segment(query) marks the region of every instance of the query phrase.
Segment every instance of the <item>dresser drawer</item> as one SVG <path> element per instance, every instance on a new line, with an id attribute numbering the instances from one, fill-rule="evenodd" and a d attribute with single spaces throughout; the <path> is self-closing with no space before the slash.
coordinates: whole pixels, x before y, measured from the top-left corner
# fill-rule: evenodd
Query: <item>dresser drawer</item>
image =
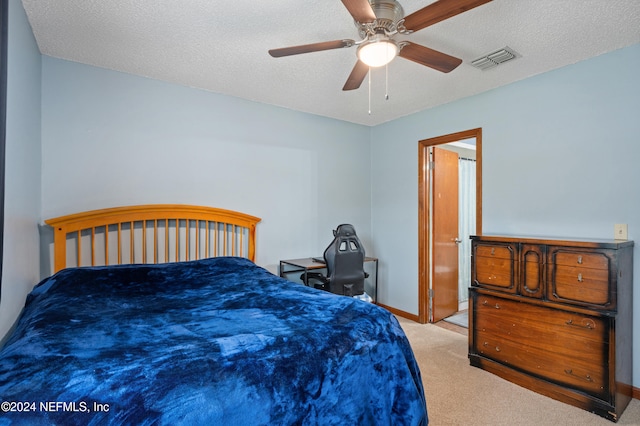
<path id="1" fill-rule="evenodd" d="M 517 265 L 515 261 L 517 252 L 515 245 L 507 244 L 475 243 L 472 247 L 472 284 L 473 286 L 497 289 L 510 293 L 515 293 L 517 289 L 516 287 Z"/>
<path id="2" fill-rule="evenodd" d="M 609 380 L 606 365 L 609 330 L 609 318 L 572 313 L 485 295 L 477 295 L 473 301 L 474 328 L 473 351 L 485 357 L 563 386 L 579 389 L 601 399 L 606 399 L 609 392 Z"/>
<path id="3" fill-rule="evenodd" d="M 553 248 L 552 246 L 551 251 L 554 256 L 554 262 L 556 265 L 577 266 L 581 266 L 592 269 L 609 270 L 609 258 L 601 252 L 593 253 L 595 252 L 573 251 L 569 251 L 565 248 Z"/>
<path id="4" fill-rule="evenodd" d="M 550 248 L 549 253 L 549 287 L 547 296 L 549 300 L 608 309 L 615 309 L 615 303 L 611 277 L 611 263 L 607 251 L 593 252 L 574 250 L 563 248 Z"/>
<path id="5" fill-rule="evenodd" d="M 509 260 L 513 260 L 514 256 L 514 248 L 510 245 L 501 244 L 493 243 L 495 244 L 485 243 L 478 243 L 475 248 L 475 255 L 490 258 L 504 259 Z"/>

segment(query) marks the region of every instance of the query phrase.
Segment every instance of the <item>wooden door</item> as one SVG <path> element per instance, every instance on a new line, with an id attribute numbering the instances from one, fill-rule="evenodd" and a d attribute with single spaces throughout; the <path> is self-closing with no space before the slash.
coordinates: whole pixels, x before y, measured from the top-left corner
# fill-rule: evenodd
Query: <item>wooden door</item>
<path id="1" fill-rule="evenodd" d="M 437 322 L 457 312 L 458 308 L 458 202 L 458 154 L 438 147 L 432 147 L 432 170 L 433 176 L 432 199 L 433 218 L 432 235 L 432 252 L 433 266 L 431 286 L 432 301 L 431 322 Z"/>

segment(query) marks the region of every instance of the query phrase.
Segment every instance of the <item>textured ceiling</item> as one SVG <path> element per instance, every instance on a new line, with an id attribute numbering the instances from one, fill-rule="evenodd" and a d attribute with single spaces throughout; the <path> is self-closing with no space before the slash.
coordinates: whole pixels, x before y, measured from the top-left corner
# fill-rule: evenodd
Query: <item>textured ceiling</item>
<path id="1" fill-rule="evenodd" d="M 307 1 L 301 0 L 257 1 L 241 0 L 110 0 L 106 1 L 68 0 L 22 0 L 41 52 L 50 56 L 174 83 L 361 124 L 374 125 L 500 86 L 640 42 L 640 0 L 496 0 L 402 38 L 463 59 L 463 64 L 448 75 L 398 57 L 388 66 L 372 70 L 369 98 L 369 80 L 365 79 L 360 89 L 344 93 L 342 88 L 356 61 L 356 47 L 272 59 L 266 51 L 273 48 L 343 39 L 360 39 L 352 18 L 340 0 Z M 470 65 L 470 60 L 507 46 L 519 53 L 520 58 L 483 72 Z M 434 2 L 430 0 L 400 0 L 406 15 Z"/>

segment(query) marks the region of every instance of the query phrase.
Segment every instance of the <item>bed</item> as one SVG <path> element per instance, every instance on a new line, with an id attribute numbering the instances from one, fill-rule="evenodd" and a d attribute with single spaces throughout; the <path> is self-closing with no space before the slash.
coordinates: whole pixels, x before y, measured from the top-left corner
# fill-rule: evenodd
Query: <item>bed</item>
<path id="1" fill-rule="evenodd" d="M 46 221 L 54 230 L 53 275 L 39 283 L 29 295 L 22 312 L 0 351 L 0 424 L 159 424 L 264 425 L 321 424 L 354 425 L 427 425 L 428 419 L 420 372 L 409 343 L 396 319 L 387 311 L 371 303 L 320 291 L 278 277 L 255 264 L 255 230 L 260 218 L 226 210 L 180 205 L 151 205 L 101 210 L 71 215 Z"/>

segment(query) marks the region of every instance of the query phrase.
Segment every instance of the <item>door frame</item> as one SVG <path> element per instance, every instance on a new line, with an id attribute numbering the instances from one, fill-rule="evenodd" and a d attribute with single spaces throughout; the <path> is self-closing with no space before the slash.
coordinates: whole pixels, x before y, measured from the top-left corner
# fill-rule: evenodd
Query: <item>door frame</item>
<path id="1" fill-rule="evenodd" d="M 477 128 L 419 141 L 418 148 L 419 167 L 418 196 L 418 285 L 418 322 L 427 324 L 429 317 L 429 291 L 431 263 L 431 251 L 429 247 L 429 218 L 431 214 L 431 207 L 429 203 L 431 182 L 428 171 L 429 159 L 429 147 L 463 140 L 475 138 L 476 146 L 476 235 L 482 235 L 482 128 Z"/>

